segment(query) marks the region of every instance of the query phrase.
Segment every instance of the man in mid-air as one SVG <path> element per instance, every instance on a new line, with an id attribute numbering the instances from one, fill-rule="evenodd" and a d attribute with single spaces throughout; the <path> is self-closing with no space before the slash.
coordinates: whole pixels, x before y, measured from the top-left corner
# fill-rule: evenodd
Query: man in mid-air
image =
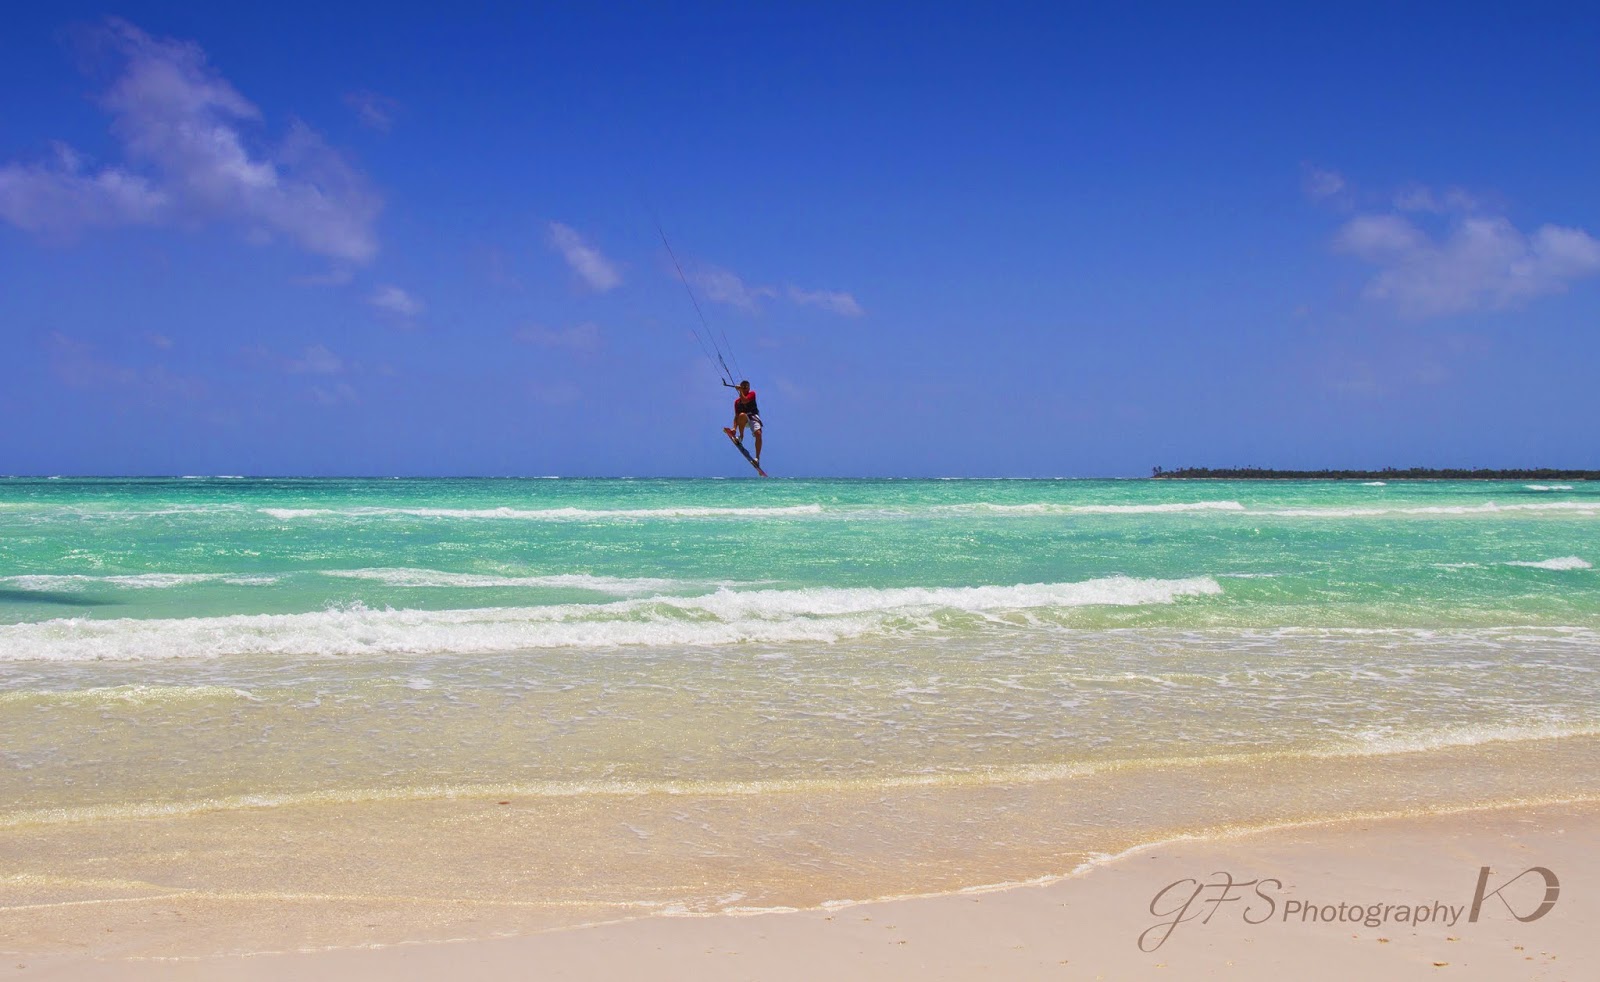
<path id="1" fill-rule="evenodd" d="M 741 442 L 747 427 L 754 433 L 754 461 L 759 468 L 763 442 L 762 425 L 757 402 L 757 393 L 751 388 L 748 380 L 742 380 L 737 387 L 737 394 L 734 404 L 734 426 L 724 430 L 728 435 Z"/>

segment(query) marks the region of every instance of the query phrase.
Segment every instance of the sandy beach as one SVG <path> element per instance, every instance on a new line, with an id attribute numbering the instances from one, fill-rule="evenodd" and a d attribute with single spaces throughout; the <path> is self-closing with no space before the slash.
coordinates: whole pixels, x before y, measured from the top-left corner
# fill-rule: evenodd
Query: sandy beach
<path id="1" fill-rule="evenodd" d="M 209 4 L 125 0 L 115 5 L 12 4 L 0 38 L 0 492 L 0 980 L 705 980 L 1600 979 L 1600 462 L 1592 394 L 1600 377 L 1600 156 L 1591 92 L 1600 91 L 1600 6 L 1382 5 L 793 4 L 545 4 Z"/>
<path id="2" fill-rule="evenodd" d="M 1591 925 L 1600 910 L 1590 885 L 1600 873 L 1600 803 L 1585 802 L 1282 828 L 1212 839 L 1185 839 L 1144 846 L 1052 883 L 769 914 L 656 917 L 504 939 L 188 959 L 117 956 L 115 947 L 93 938 L 98 957 L 71 953 L 91 941 L 76 938 L 61 951 L 7 954 L 6 977 L 21 979 L 486 979 L 490 978 L 835 979 L 1351 978 L 1572 979 L 1587 977 L 1600 953 Z M 1483 866 L 1489 866 L 1476 922 L 1470 918 Z M 1556 878 L 1552 894 L 1542 872 L 1517 875 L 1539 866 Z M 1552 896 L 1555 904 L 1534 920 L 1529 918 Z M 1219 886 L 1230 873 L 1237 886 L 1229 892 Z"/>
<path id="3" fill-rule="evenodd" d="M 1600 503 L 1588 490 L 1448 482 L 1395 485 L 1114 482 L 608 481 L 108 480 L 11 482 L 0 521 L 16 551 L 0 633 L 0 955 L 8 978 L 129 978 L 924 978 L 1373 977 L 1561 978 L 1584 958 L 1600 799 L 1600 584 L 1588 551 Z"/>

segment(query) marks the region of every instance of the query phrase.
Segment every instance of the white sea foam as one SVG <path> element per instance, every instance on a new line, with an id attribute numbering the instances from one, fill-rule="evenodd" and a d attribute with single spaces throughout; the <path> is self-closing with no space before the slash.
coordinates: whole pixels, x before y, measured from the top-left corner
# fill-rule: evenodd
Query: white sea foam
<path id="1" fill-rule="evenodd" d="M 1568 484 L 1545 485 L 1535 484 L 1528 484 L 1523 487 L 1529 490 L 1545 492 L 1552 491 L 1568 491 L 1573 490 L 1573 486 Z"/>
<path id="2" fill-rule="evenodd" d="M 542 521 L 569 521 L 666 518 L 766 518 L 821 514 L 823 509 L 819 503 L 789 506 L 757 507 L 729 507 L 693 506 L 635 509 L 597 509 L 569 507 L 546 509 L 522 509 L 503 507 L 475 509 L 371 506 L 341 509 L 323 508 L 261 508 L 260 512 L 281 521 L 310 518 L 343 518 L 398 517 L 475 519 L 512 519 Z"/>
<path id="3" fill-rule="evenodd" d="M 244 586 L 269 585 L 278 582 L 279 578 L 274 576 L 219 573 L 143 573 L 139 574 L 105 575 L 73 574 L 37 574 L 0 577 L 0 582 L 21 590 L 44 591 L 80 591 L 100 586 L 128 589 L 167 589 L 212 582 Z"/>
<path id="4" fill-rule="evenodd" d="M 1004 515 L 1085 514 L 1152 514 L 1198 512 L 1245 512 L 1245 506 L 1237 501 L 1224 500 L 1139 504 L 1091 504 L 1045 503 L 996 504 L 984 502 L 931 506 L 931 511 L 949 513 L 988 513 Z"/>
<path id="5" fill-rule="evenodd" d="M 1592 568 L 1592 564 L 1577 556 L 1570 556 L 1537 561 L 1509 561 L 1504 565 L 1560 571 L 1582 570 Z"/>
<path id="6" fill-rule="evenodd" d="M 1328 519 L 1415 516 L 1484 516 L 1523 513 L 1568 513 L 1582 517 L 1600 516 L 1600 500 L 1370 507 L 1307 507 L 1254 510 L 1233 499 L 1192 502 L 1105 504 L 1076 504 L 1061 502 L 1034 502 L 1010 504 L 984 502 L 856 508 L 815 504 L 751 507 L 692 506 L 632 509 L 557 508 L 527 509 L 504 507 L 475 509 L 387 507 L 323 508 L 264 508 L 259 512 L 280 521 L 307 519 L 356 519 L 391 517 L 547 521 L 599 521 L 708 518 L 778 518 L 825 517 L 849 520 L 964 515 L 995 516 L 1214 514 L 1257 515 L 1267 517 Z"/>
<path id="7" fill-rule="evenodd" d="M 297 519 L 391 517 L 482 519 L 514 519 L 544 521 L 629 520 L 671 518 L 777 518 L 827 515 L 840 518 L 911 517 L 920 514 L 988 514 L 992 515 L 1147 514 L 1202 512 L 1244 512 L 1246 507 L 1237 501 L 1205 501 L 1193 502 L 1136 504 L 1079 504 L 1044 502 L 1011 504 L 974 503 L 853 509 L 815 504 L 752 507 L 692 506 L 630 509 L 559 508 L 521 509 L 506 507 L 476 509 L 420 508 L 377 506 L 349 508 L 264 508 L 260 512 L 283 522 Z"/>
<path id="8" fill-rule="evenodd" d="M 0 626 L 0 661 L 140 660 L 203 657 L 233 654 L 336 655 L 399 653 L 468 653 L 556 647 L 603 648 L 618 646 L 713 645 L 740 643 L 830 642 L 874 633 L 937 630 L 940 614 L 962 613 L 982 617 L 1099 605 L 1130 606 L 1171 603 L 1181 598 L 1220 594 L 1223 589 L 1210 577 L 1164 580 L 1117 576 L 1074 583 L 966 587 L 836 588 L 736 591 L 725 589 L 697 597 L 653 597 L 604 603 L 441 611 L 369 609 L 358 603 L 339 609 L 292 615 L 248 615 L 179 619 L 64 619 Z"/>
<path id="9" fill-rule="evenodd" d="M 232 687 L 212 685 L 186 686 L 131 684 L 74 690 L 14 690 L 0 693 L 0 705 L 12 704 L 136 706 L 226 700 L 260 701 L 248 691 Z"/>
<path id="10" fill-rule="evenodd" d="M 1449 726 L 1423 731 L 1411 731 L 1387 728 L 1375 728 L 1357 735 L 1357 746 L 1362 753 L 1389 754 L 1432 751 L 1497 742 L 1521 742 L 1551 740 L 1600 735 L 1600 729 L 1591 722 L 1549 722 L 1533 724 L 1490 724 Z"/>
<path id="11" fill-rule="evenodd" d="M 1233 499 L 1186 502 L 1114 503 L 1031 502 L 1011 503 L 975 502 L 936 504 L 903 504 L 872 506 L 812 503 L 760 506 L 668 506 L 648 508 L 601 508 L 579 507 L 528 508 L 506 506 L 475 508 L 384 506 L 254 508 L 236 503 L 167 506 L 141 510 L 106 510 L 72 507 L 39 511 L 39 505 L 27 506 L 47 518 L 60 514 L 75 518 L 135 520 L 166 516 L 204 516 L 251 511 L 282 523 L 309 520 L 356 521 L 390 518 L 564 522 L 598 522 L 691 519 L 775 519 L 820 518 L 850 521 L 960 516 L 1007 517 L 1094 515 L 1118 516 L 1207 514 L 1319 519 L 1374 518 L 1413 516 L 1501 516 L 1522 513 L 1565 513 L 1588 518 L 1600 516 L 1600 499 L 1468 504 L 1304 507 L 1255 509 Z"/>
<path id="12" fill-rule="evenodd" d="M 1383 481 L 1369 481 L 1367 482 L 1362 482 L 1362 486 L 1376 487 L 1387 486 L 1387 482 Z"/>
<path id="13" fill-rule="evenodd" d="M 377 581 L 392 586 L 410 588 L 541 588 L 586 590 L 621 596 L 634 596 L 715 585 L 731 585 L 644 577 L 612 577 L 587 574 L 563 574 L 516 576 L 451 572 L 420 568 L 373 568 L 369 569 L 321 570 L 321 575 L 340 578 Z"/>
<path id="14" fill-rule="evenodd" d="M 1509 504 L 1505 505 L 1489 502 L 1479 505 L 1442 505 L 1436 506 L 1357 508 L 1301 508 L 1272 510 L 1250 513 L 1280 517 L 1335 518 L 1354 518 L 1417 515 L 1455 516 L 1488 515 L 1523 512 L 1570 512 L 1588 516 L 1600 515 L 1600 500 L 1590 502 L 1548 502 Z"/>
<path id="15" fill-rule="evenodd" d="M 248 506 L 236 503 L 212 503 L 200 505 L 181 505 L 177 504 L 139 509 L 109 508 L 78 504 L 58 505 L 29 502 L 26 506 L 38 519 L 48 520 L 65 518 L 73 520 L 116 520 L 123 521 L 175 516 L 198 516 L 202 517 L 225 514 L 239 514 L 250 510 Z"/>

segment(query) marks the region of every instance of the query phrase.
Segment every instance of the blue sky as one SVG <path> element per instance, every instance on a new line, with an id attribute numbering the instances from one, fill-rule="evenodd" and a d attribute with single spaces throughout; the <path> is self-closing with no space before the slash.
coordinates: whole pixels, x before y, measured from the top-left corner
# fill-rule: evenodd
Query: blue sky
<path id="1" fill-rule="evenodd" d="M 62 4 L 8 10 L 0 44 L 0 364 L 0 473 L 749 475 L 720 433 L 731 402 L 691 334 L 700 324 L 655 230 L 662 223 L 709 320 L 762 396 L 769 470 L 779 475 L 1138 476 L 1155 466 L 1597 466 L 1593 400 L 1600 374 L 1600 128 L 1593 126 L 1600 16 L 1573 5 L 1340 5 L 1299 12 L 1286 5 L 838 4 L 390 5 L 381 17 L 347 4 Z"/>

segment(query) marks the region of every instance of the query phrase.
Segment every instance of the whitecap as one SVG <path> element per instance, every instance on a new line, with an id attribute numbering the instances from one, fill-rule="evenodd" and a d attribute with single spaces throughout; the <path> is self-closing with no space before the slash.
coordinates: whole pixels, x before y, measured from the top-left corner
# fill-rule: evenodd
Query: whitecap
<path id="1" fill-rule="evenodd" d="M 546 509 L 521 509 L 506 507 L 472 509 L 417 507 L 384 507 L 374 506 L 343 509 L 321 508 L 262 508 L 260 512 L 281 521 L 308 518 L 344 518 L 399 517 L 469 519 L 507 519 L 541 521 L 625 520 L 663 518 L 769 518 L 820 514 L 824 510 L 819 503 L 792 506 L 744 507 L 693 506 L 635 509 L 594 509 L 570 507 Z"/>
<path id="2" fill-rule="evenodd" d="M 321 575 L 338 578 L 376 581 L 391 586 L 406 588 L 536 588 L 585 590 L 623 596 L 639 595 L 725 584 L 643 577 L 613 577 L 578 573 L 535 575 L 499 575 L 442 571 L 423 568 L 367 568 L 319 571 Z"/>
<path id="3" fill-rule="evenodd" d="M 230 585 L 252 586 L 276 584 L 280 578 L 274 576 L 221 573 L 154 573 L 107 575 L 73 574 L 28 574 L 0 577 L 0 582 L 24 591 L 80 591 L 96 587 L 110 587 L 128 589 L 169 589 L 203 583 L 220 582 Z"/>
<path id="4" fill-rule="evenodd" d="M 1560 571 L 1583 570 L 1592 568 L 1592 564 L 1577 556 L 1570 556 L 1537 561 L 1508 561 L 1504 565 Z"/>
<path id="5" fill-rule="evenodd" d="M 103 619 L 71 618 L 0 626 L 0 661 L 144 660 L 254 654 L 329 656 L 398 653 L 474 653 L 563 647 L 589 649 L 621 646 L 718 645 L 741 643 L 831 642 L 870 634 L 941 630 L 941 616 L 964 614 L 984 619 L 1030 615 L 1093 605 L 1124 606 L 1156 605 L 1223 593 L 1214 578 L 1148 579 L 1117 576 L 1072 583 L 1042 583 L 1005 586 L 722 590 L 695 597 L 656 596 L 605 603 L 454 610 L 373 610 L 358 602 L 332 605 L 319 612 L 174 619 Z"/>

